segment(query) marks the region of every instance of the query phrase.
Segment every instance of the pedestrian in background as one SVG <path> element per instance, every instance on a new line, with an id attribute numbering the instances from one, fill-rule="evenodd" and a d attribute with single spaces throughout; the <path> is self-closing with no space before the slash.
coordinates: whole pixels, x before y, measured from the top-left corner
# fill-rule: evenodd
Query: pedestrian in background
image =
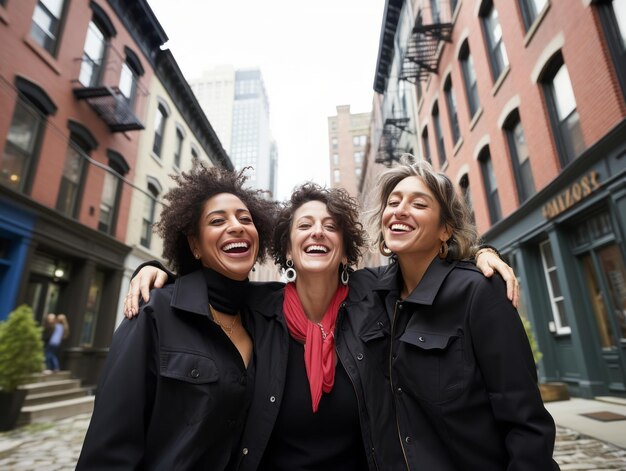
<path id="1" fill-rule="evenodd" d="M 53 359 L 53 349 L 49 344 L 50 339 L 54 332 L 56 324 L 56 315 L 53 313 L 48 313 L 45 318 L 43 324 L 42 335 L 42 339 L 44 346 L 45 365 L 44 374 L 48 374 L 52 373 Z"/>
<path id="2" fill-rule="evenodd" d="M 56 372 L 60 371 L 60 362 L 58 356 L 58 354 L 62 341 L 69 336 L 69 325 L 67 318 L 64 314 L 59 314 L 54 317 L 54 324 L 52 332 L 46 344 L 45 349 L 46 366 L 47 368 L 44 373 Z M 54 314 L 49 314 L 48 316 L 47 323 L 51 320 L 50 316 L 54 316 Z"/>

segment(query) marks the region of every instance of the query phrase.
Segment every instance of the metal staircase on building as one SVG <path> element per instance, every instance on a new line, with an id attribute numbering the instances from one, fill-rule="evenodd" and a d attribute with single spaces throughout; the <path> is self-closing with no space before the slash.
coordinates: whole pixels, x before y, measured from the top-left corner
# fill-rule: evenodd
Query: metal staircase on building
<path id="1" fill-rule="evenodd" d="M 18 421 L 18 426 L 34 423 L 48 422 L 84 413 L 89 413 L 93 411 L 94 397 L 91 393 L 91 389 L 81 386 L 81 379 L 72 379 L 69 371 L 63 371 L 50 374 L 37 374 L 32 376 L 29 382 L 21 386 L 27 393 Z"/>

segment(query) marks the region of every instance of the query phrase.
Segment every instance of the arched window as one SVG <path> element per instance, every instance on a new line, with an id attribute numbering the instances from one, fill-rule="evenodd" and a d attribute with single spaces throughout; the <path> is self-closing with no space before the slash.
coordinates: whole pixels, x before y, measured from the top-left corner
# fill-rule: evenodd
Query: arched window
<path id="1" fill-rule="evenodd" d="M 33 83 L 20 77 L 16 77 L 15 85 L 19 92 L 5 145 L 4 152 L 0 161 L 0 183 L 22 192 L 28 193 L 37 161 L 46 121 L 48 116 L 56 113 L 57 108 L 45 91 Z"/>
<path id="2" fill-rule="evenodd" d="M 540 76 L 540 81 L 543 85 L 544 94 L 561 163 L 563 167 L 570 163 L 582 153 L 585 148 L 576 101 L 567 66 L 564 62 L 562 54 L 558 52 L 549 60 Z"/>
<path id="3" fill-rule="evenodd" d="M 452 80 L 449 74 L 445 81 L 444 86 L 444 91 L 448 112 L 452 136 L 454 145 L 459 141 L 460 137 L 460 133 L 456 101 L 454 93 L 452 86 Z"/>
<path id="4" fill-rule="evenodd" d="M 127 174 L 130 168 L 123 156 L 114 150 L 108 149 L 107 154 L 109 159 L 108 164 L 111 171 L 105 171 L 100 207 L 98 229 L 101 231 L 111 235 L 115 233 L 119 205 L 122 189 L 122 177 Z"/>
<path id="5" fill-rule="evenodd" d="M 468 40 L 465 40 L 460 50 L 459 57 L 467 100 L 471 118 L 473 118 L 480 107 L 480 103 L 477 86 L 477 79 L 472 56 L 470 52 Z"/>
<path id="6" fill-rule="evenodd" d="M 156 156 L 161 157 L 162 148 L 166 122 L 169 115 L 169 108 L 167 104 L 160 99 L 158 99 L 158 105 L 157 110 L 155 115 L 154 130 L 153 152 Z"/>
<path id="7" fill-rule="evenodd" d="M 502 28 L 499 20 L 499 16 L 492 0 L 484 0 L 480 10 L 480 14 L 482 21 L 483 30 L 488 49 L 493 81 L 496 82 L 509 64 L 505 46 L 503 41 Z"/>
<path id="8" fill-rule="evenodd" d="M 144 209 L 142 219 L 142 224 L 140 240 L 140 244 L 146 248 L 150 248 L 152 232 L 152 228 L 155 220 L 155 216 L 157 199 L 162 190 L 160 183 L 152 177 L 148 177 L 147 188 L 147 192 L 145 196 Z"/>
<path id="9" fill-rule="evenodd" d="M 507 138 L 517 190 L 518 196 L 520 204 L 536 193 L 530 162 L 528 147 L 525 135 L 520 118 L 519 111 L 515 109 L 507 118 L 504 123 L 503 129 Z"/>
<path id="10" fill-rule="evenodd" d="M 478 157 L 481 169 L 485 194 L 487 200 L 491 224 L 494 224 L 501 219 L 502 215 L 498 192 L 497 183 L 490 154 L 489 147 L 485 146 L 481 151 Z"/>
<path id="11" fill-rule="evenodd" d="M 39 0 L 36 5 L 33 14 L 30 34 L 33 39 L 53 56 L 56 56 L 64 11 L 64 0 Z"/>

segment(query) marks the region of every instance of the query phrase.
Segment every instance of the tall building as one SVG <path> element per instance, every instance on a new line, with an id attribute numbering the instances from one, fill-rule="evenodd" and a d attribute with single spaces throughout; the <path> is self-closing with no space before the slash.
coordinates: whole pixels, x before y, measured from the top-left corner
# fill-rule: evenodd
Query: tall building
<path id="1" fill-rule="evenodd" d="M 572 394 L 587 397 L 599 395 L 626 395 L 626 158 L 626 2 L 619 0 L 520 0 L 514 1 L 388 0 L 385 7 L 374 89 L 386 99 L 402 81 L 415 85 L 417 121 L 405 131 L 419 137 L 419 155 L 450 176 L 473 209 L 476 224 L 485 241 L 499 248 L 520 277 L 522 292 L 521 314 L 529 318 L 543 354 L 539 367 L 542 380 L 565 382 Z M 384 105 L 376 112 L 382 116 L 373 129 L 370 163 L 382 149 L 373 147 L 392 131 L 385 124 L 387 110 Z M 409 148 L 401 145 L 395 149 L 396 155 Z"/>
<path id="2" fill-rule="evenodd" d="M 337 110 L 337 115 L 328 118 L 329 153 L 330 163 L 330 174 L 331 187 L 340 187 L 345 189 L 353 196 L 358 195 L 358 187 L 363 171 L 363 165 L 371 115 L 371 113 L 350 113 L 350 105 L 338 105 Z"/>
<path id="3" fill-rule="evenodd" d="M 220 66 L 204 72 L 202 76 L 189 82 L 200 104 L 207 115 L 236 168 L 240 169 L 249 166 L 253 167 L 253 171 L 248 173 L 250 186 L 268 191 L 272 195 L 276 195 L 276 160 L 271 153 L 277 151 L 271 136 L 269 122 L 269 103 L 260 69 L 235 70 L 232 66 Z"/>

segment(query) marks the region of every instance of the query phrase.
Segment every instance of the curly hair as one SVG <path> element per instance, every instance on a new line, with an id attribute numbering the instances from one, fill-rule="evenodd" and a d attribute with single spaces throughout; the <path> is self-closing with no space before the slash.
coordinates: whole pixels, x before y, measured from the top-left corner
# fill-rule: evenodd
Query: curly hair
<path id="1" fill-rule="evenodd" d="M 390 195 L 396 186 L 407 177 L 416 176 L 422 179 L 434 196 L 440 207 L 440 225 L 445 225 L 451 230 L 451 236 L 448 242 L 449 249 L 447 258 L 451 260 L 468 258 L 474 255 L 478 241 L 476 229 L 471 220 L 470 212 L 464 199 L 460 197 L 448 176 L 441 172 L 436 172 L 428 162 L 423 160 L 417 160 L 410 154 L 404 154 L 401 158 L 399 165 L 383 173 L 377 182 L 378 194 L 378 203 L 376 208 L 369 219 L 369 225 L 376 236 L 375 243 L 383 255 L 390 255 L 382 250 L 384 242 L 382 227 L 382 216 L 385 209 Z"/>
<path id="2" fill-rule="evenodd" d="M 337 225 L 341 233 L 348 265 L 357 265 L 367 241 L 367 234 L 359 220 L 359 203 L 343 189 L 337 188 L 328 189 L 312 182 L 308 182 L 296 188 L 287 202 L 283 203 L 278 215 L 273 238 L 272 254 L 276 264 L 283 268 L 286 268 L 287 253 L 290 248 L 290 235 L 294 215 L 298 208 L 310 201 L 318 201 L 325 204 L 329 213 Z"/>
<path id="3" fill-rule="evenodd" d="M 172 176 L 177 185 L 169 190 L 163 198 L 169 202 L 162 210 L 159 221 L 155 225 L 155 230 L 163 240 L 163 256 L 168 262 L 171 268 L 181 276 L 201 267 L 201 262 L 195 259 L 189 246 L 187 236 L 198 236 L 200 218 L 206 201 L 217 194 L 228 193 L 235 195 L 243 202 L 250 212 L 259 237 L 259 249 L 258 260 L 263 260 L 269 248 L 276 211 L 276 203 L 263 198 L 261 191 L 243 187 L 247 178 L 244 174 L 247 168 L 237 172 L 217 167 L 210 167 L 207 163 L 195 160 L 191 170 Z"/>

